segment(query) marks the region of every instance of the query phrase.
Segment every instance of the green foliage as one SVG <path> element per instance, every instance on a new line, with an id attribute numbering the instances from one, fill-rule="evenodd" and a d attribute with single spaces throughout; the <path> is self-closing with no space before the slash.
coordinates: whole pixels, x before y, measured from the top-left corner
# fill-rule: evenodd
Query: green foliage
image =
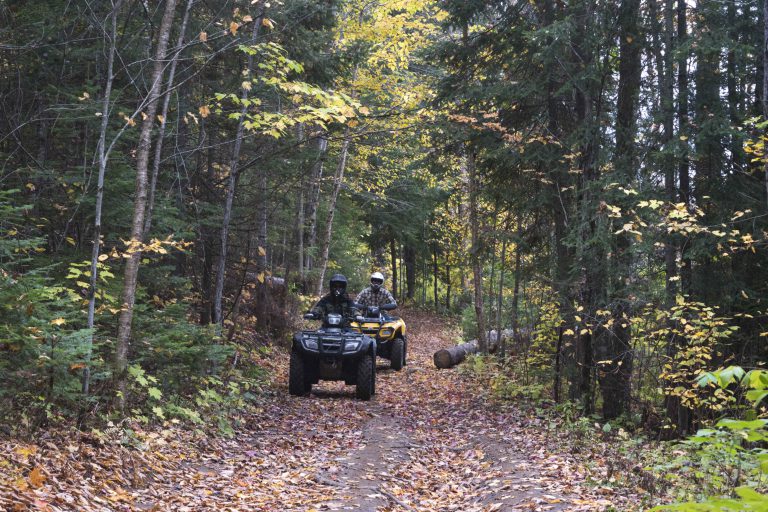
<path id="1" fill-rule="evenodd" d="M 475 309 L 473 305 L 465 306 L 461 313 L 461 319 L 460 323 L 464 339 L 468 340 L 477 338 L 477 325 Z"/>
<path id="2" fill-rule="evenodd" d="M 747 390 L 746 397 L 755 408 L 746 411 L 745 416 L 754 418 L 744 420 L 728 418 L 721 419 L 711 428 L 702 429 L 682 443 L 696 456 L 694 477 L 701 482 L 700 492 L 705 496 L 712 496 L 703 501 L 683 503 L 671 506 L 657 507 L 657 510 L 768 510 L 768 497 L 765 493 L 766 477 L 768 473 L 768 451 L 765 447 L 768 440 L 768 419 L 764 418 L 766 411 L 762 401 L 768 388 L 768 371 L 757 369 L 747 372 L 737 365 L 720 370 L 701 374 L 697 380 L 697 385 L 703 388 L 715 388 L 733 393 L 739 390 Z M 736 494 L 734 498 L 726 497 L 732 493 Z"/>

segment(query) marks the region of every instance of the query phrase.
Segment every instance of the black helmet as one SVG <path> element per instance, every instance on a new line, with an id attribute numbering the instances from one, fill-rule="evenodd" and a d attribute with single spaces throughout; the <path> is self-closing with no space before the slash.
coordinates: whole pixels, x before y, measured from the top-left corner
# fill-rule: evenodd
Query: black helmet
<path id="1" fill-rule="evenodd" d="M 336 274 L 331 277 L 329 284 L 330 292 L 333 297 L 340 297 L 345 295 L 347 286 L 347 280 L 345 276 L 341 274 Z"/>

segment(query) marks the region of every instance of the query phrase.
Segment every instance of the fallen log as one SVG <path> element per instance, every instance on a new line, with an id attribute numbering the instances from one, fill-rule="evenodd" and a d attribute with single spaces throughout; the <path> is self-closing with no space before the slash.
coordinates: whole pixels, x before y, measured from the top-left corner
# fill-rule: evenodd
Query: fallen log
<path id="1" fill-rule="evenodd" d="M 477 342 L 476 340 L 471 340 L 470 342 L 461 344 L 445 349 L 438 350 L 434 355 L 433 358 L 435 366 L 440 369 L 446 369 L 457 365 L 466 359 L 468 355 L 476 353 L 478 349 Z"/>
<path id="2" fill-rule="evenodd" d="M 442 349 L 436 352 L 433 357 L 434 363 L 437 368 L 442 369 L 450 368 L 459 364 L 466 359 L 468 355 L 476 353 L 479 351 L 477 339 L 473 339 L 465 343 L 456 345 L 447 349 Z M 499 346 L 498 336 L 495 330 L 491 330 L 487 337 L 487 344 L 489 353 L 494 353 L 498 350 Z M 502 330 L 502 339 L 506 339 L 508 335 Z"/>

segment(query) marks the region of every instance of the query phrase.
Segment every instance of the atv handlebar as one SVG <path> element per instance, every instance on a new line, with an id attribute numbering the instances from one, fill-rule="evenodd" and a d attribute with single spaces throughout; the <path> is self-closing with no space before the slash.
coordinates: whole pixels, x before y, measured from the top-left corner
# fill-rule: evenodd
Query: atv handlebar
<path id="1" fill-rule="evenodd" d="M 397 308 L 397 304 L 393 303 L 389 303 L 391 304 L 387 304 L 380 306 L 380 309 L 386 311 L 393 310 Z"/>
<path id="2" fill-rule="evenodd" d="M 315 313 L 310 312 L 303 314 L 303 318 L 306 320 L 321 320 L 320 316 L 315 314 Z M 365 317 L 361 315 L 356 315 L 354 318 L 355 321 L 360 322 L 364 321 Z"/>

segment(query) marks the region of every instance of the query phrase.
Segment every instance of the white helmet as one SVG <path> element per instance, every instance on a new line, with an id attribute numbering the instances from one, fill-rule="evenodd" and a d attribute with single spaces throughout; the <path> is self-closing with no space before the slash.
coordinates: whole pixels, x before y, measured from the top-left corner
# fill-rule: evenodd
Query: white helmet
<path id="1" fill-rule="evenodd" d="M 370 278 L 371 286 L 372 290 L 378 291 L 382 285 L 384 281 L 384 276 L 381 272 L 375 271 L 377 272 L 372 273 Z"/>

